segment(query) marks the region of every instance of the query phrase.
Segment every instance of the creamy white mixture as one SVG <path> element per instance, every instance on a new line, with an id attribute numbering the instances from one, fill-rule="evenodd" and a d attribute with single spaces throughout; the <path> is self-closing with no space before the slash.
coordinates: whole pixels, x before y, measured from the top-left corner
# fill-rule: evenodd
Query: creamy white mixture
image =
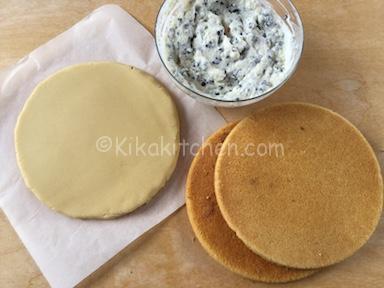
<path id="1" fill-rule="evenodd" d="M 207 95 L 212 98 L 226 100 L 240 100 L 252 98 L 272 89 L 278 85 L 287 77 L 287 73 L 291 66 L 292 34 L 288 27 L 272 8 L 262 0 L 189 0 L 184 2 L 183 7 L 169 17 L 163 39 L 163 57 L 168 67 L 177 80 L 193 90 Z"/>

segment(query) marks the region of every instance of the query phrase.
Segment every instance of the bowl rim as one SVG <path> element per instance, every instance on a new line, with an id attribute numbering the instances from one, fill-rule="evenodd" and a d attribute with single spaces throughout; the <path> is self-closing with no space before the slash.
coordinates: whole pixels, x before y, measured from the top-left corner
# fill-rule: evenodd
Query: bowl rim
<path id="1" fill-rule="evenodd" d="M 181 83 L 169 69 L 164 60 L 160 52 L 158 37 L 158 28 L 160 15 L 164 6 L 168 0 L 163 0 L 163 1 L 157 14 L 155 22 L 155 29 L 154 34 L 156 50 L 162 64 L 165 68 L 167 72 L 176 83 L 180 85 L 184 89 L 192 93 L 195 97 L 188 95 L 189 96 L 195 98 L 201 97 L 203 102 L 216 102 L 225 106 L 232 104 L 239 104 L 239 106 L 245 106 L 250 102 L 249 104 L 255 103 L 256 101 L 261 100 L 271 95 L 284 86 L 289 79 L 295 74 L 301 61 L 303 55 L 304 49 L 305 36 L 304 25 L 300 14 L 298 10 L 291 0 L 286 0 L 292 7 L 298 22 L 300 28 L 302 33 L 302 39 L 300 47 L 299 46 L 300 51 L 299 55 L 291 71 L 283 81 L 282 81 L 271 89 L 266 91 L 262 94 L 255 96 L 251 98 L 236 100 L 227 100 L 219 99 L 208 96 L 208 94 L 203 94 Z M 270 0 L 263 0 L 268 2 Z"/>

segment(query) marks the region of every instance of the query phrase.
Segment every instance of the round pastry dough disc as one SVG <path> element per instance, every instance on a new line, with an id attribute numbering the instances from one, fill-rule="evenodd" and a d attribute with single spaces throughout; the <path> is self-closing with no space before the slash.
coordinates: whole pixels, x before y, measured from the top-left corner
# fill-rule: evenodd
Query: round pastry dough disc
<path id="1" fill-rule="evenodd" d="M 15 142 L 18 163 L 27 186 L 46 205 L 57 211 L 73 217 L 84 218 L 112 218 L 130 212 L 149 201 L 165 184 L 172 174 L 178 158 L 179 126 L 177 111 L 169 94 L 154 78 L 132 67 L 117 63 L 101 62 L 81 64 L 61 70 L 37 86 L 25 105 L 19 117 L 15 133 Z"/>
<path id="2" fill-rule="evenodd" d="M 342 117 L 326 109 L 316 106 L 304 104 L 286 104 L 265 109 L 239 123 L 227 138 L 217 161 L 215 173 L 215 186 L 217 199 L 221 212 L 229 225 L 249 248 L 263 257 L 281 265 L 298 268 L 319 268 L 339 262 L 356 252 L 369 238 L 377 225 L 382 211 L 383 195 L 383 184 L 378 162 L 371 147 L 359 131 Z M 284 148 L 282 153 L 280 148 L 265 150 L 266 146 L 282 143 Z"/>
<path id="3" fill-rule="evenodd" d="M 187 210 L 190 221 L 197 238 L 208 253 L 216 260 L 230 270 L 244 277 L 254 280 L 272 283 L 286 282 L 300 279 L 308 276 L 314 273 L 314 270 L 302 270 L 289 268 L 277 265 L 265 260 L 246 247 L 243 243 L 229 227 L 224 220 L 218 208 L 214 191 L 214 169 L 218 153 L 221 145 L 226 137 L 236 124 L 229 124 L 210 137 L 204 144 L 196 156 L 192 164 L 187 178 L 186 197 Z"/>

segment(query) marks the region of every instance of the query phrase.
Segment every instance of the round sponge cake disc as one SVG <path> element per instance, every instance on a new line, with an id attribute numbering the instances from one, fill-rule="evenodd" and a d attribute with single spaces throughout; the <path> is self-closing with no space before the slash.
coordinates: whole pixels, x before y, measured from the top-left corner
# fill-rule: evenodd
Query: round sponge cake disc
<path id="1" fill-rule="evenodd" d="M 301 279 L 314 273 L 314 270 L 306 270 L 292 269 L 277 265 L 265 260 L 248 249 L 229 227 L 224 220 L 217 206 L 214 190 L 214 169 L 218 153 L 222 143 L 235 124 L 230 124 L 217 132 L 208 139 L 199 151 L 194 160 L 191 166 L 187 181 L 186 198 L 187 210 L 190 221 L 197 238 L 208 253 L 217 261 L 232 271 L 244 277 L 259 281 L 270 282 L 286 282 Z"/>
<path id="2" fill-rule="evenodd" d="M 352 255 L 368 240 L 378 223 L 382 211 L 383 195 L 383 185 L 379 164 L 369 144 L 358 130 L 346 120 L 332 111 L 314 105 L 293 103 L 269 107 L 240 122 L 225 140 L 216 164 L 215 177 L 215 190 L 219 207 L 225 220 L 243 242 L 252 250 L 270 261 L 286 266 L 298 268 L 318 268 L 336 263 Z"/>
<path id="3" fill-rule="evenodd" d="M 26 103 L 19 117 L 15 132 L 15 141 L 18 164 L 27 187 L 46 205 L 57 211 L 73 217 L 84 218 L 112 218 L 130 212 L 149 201 L 165 184 L 173 172 L 178 158 L 179 126 L 177 111 L 169 94 L 154 78 L 132 67 L 116 63 L 101 62 L 76 65 L 60 71 L 38 85 Z M 165 152 L 160 147 L 172 147 Z"/>

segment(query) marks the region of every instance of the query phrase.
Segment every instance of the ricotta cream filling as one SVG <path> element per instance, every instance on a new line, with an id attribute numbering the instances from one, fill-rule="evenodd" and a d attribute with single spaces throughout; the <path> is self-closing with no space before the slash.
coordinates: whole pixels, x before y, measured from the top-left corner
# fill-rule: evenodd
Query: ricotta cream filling
<path id="1" fill-rule="evenodd" d="M 164 60 L 168 68 L 175 78 L 185 86 L 199 93 L 205 94 L 212 98 L 227 100 L 240 100 L 252 98 L 265 93 L 282 83 L 290 70 L 292 64 L 293 34 L 278 14 L 265 1 L 259 0 L 188 0 L 183 2 L 182 8 L 173 13 L 167 20 L 163 41 Z"/>

